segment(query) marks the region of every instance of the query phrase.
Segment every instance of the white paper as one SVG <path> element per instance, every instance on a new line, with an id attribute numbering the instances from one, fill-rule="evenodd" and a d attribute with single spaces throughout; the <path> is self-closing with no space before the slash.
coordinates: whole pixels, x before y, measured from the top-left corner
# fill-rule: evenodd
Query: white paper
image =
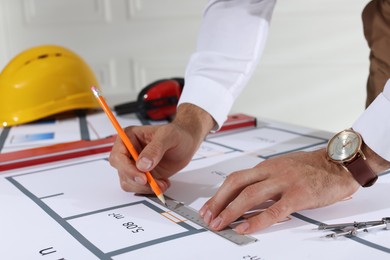
<path id="1" fill-rule="evenodd" d="M 1 144 L 3 140 L 3 147 L 0 146 L 0 152 L 3 153 L 38 147 L 68 142 L 78 141 L 83 139 L 92 140 L 103 138 L 117 134 L 117 133 L 111 122 L 107 116 L 102 110 L 101 112 L 89 113 L 82 117 L 63 117 L 55 119 L 26 124 L 10 127 L 8 133 L 0 137 L 5 139 L 0 141 Z M 137 126 L 143 124 L 133 115 L 117 116 L 118 123 L 124 128 L 128 126 Z"/>
<path id="2" fill-rule="evenodd" d="M 120 188 L 116 170 L 112 168 L 104 155 L 64 162 L 44 167 L 37 167 L 5 173 L 0 176 L 0 204 L 2 208 L 0 216 L 0 259 L 170 259 L 344 259 L 390 259 L 390 232 L 386 230 L 377 230 L 362 234 L 354 239 L 343 237 L 336 239 L 320 238 L 330 232 L 315 230 L 318 223 L 336 223 L 358 221 L 377 220 L 390 215 L 390 203 L 387 197 L 390 186 L 390 174 L 382 175 L 373 188 L 361 189 L 351 197 L 327 207 L 294 213 L 283 222 L 252 235 L 259 241 L 243 246 L 239 246 L 171 212 L 145 197 L 124 192 Z M 171 178 L 172 187 L 164 194 L 198 210 L 208 198 L 214 194 L 218 187 L 228 175 L 237 170 L 252 167 L 264 159 L 256 153 L 247 153 L 253 149 L 249 144 L 241 150 L 236 148 L 242 145 L 230 136 L 225 144 L 220 145 L 212 138 L 204 143 L 191 163 L 179 173 Z M 243 143 L 254 136 L 261 140 L 273 138 L 272 151 L 267 156 L 278 154 L 318 145 L 315 138 L 306 139 L 307 130 L 300 132 L 286 125 L 283 131 L 273 129 L 273 125 L 268 125 L 266 133 L 262 130 L 239 134 Z M 318 135 L 318 140 L 324 140 L 322 135 Z M 225 140 L 217 139 L 221 144 Z"/>

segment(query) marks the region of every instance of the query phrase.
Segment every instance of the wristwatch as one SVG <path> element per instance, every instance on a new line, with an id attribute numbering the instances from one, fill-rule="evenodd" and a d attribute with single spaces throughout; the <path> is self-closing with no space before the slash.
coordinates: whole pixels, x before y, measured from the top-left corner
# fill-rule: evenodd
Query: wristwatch
<path id="1" fill-rule="evenodd" d="M 347 129 L 340 132 L 334 135 L 329 141 L 326 149 L 328 158 L 332 161 L 341 165 L 347 170 L 349 171 L 359 184 L 363 187 L 368 187 L 373 185 L 377 181 L 378 177 L 368 165 L 364 154 L 361 149 L 363 143 L 361 135 L 355 131 L 351 129 Z"/>

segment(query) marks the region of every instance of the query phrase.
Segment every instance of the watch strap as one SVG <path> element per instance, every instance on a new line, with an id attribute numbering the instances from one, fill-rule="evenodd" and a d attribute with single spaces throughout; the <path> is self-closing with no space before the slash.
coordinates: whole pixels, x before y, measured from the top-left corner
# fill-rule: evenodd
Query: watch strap
<path id="1" fill-rule="evenodd" d="M 346 167 L 350 172 L 358 183 L 363 187 L 369 187 L 373 185 L 376 181 L 378 177 L 369 166 L 366 162 L 366 161 L 363 157 L 359 155 L 359 157 L 355 160 L 348 164 Z"/>

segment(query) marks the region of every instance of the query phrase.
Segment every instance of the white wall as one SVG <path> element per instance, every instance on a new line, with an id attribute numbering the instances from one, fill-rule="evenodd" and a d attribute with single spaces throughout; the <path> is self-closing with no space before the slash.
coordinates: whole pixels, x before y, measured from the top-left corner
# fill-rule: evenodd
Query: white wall
<path id="1" fill-rule="evenodd" d="M 325 0 L 317 1 L 297 0 L 291 1 L 279 0 L 273 16 L 269 38 L 262 61 L 247 89 L 240 97 L 233 109 L 235 111 L 241 111 L 265 117 L 331 131 L 337 131 L 350 126 L 363 110 L 366 95 L 365 86 L 368 73 L 368 60 L 369 50 L 364 38 L 361 19 L 361 12 L 368 0 Z"/>
<path id="2" fill-rule="evenodd" d="M 7 55 L 1 57 L 0 65 L 4 66 L 9 60 L 20 52 L 32 46 L 47 44 L 58 44 L 69 48 L 81 55 L 92 67 L 109 101 L 127 97 L 132 100 L 143 86 L 158 78 L 182 75 L 189 55 L 194 49 L 201 11 L 205 4 L 205 0 L 109 0 L 0 0 L 0 28 L 4 28 L 4 41 L 0 41 L 0 49 Z"/>
<path id="3" fill-rule="evenodd" d="M 95 71 L 111 104 L 126 100 L 134 100 L 139 90 L 146 84 L 158 78 L 183 75 L 187 59 L 194 49 L 200 16 L 205 0 L 44 0 L 0 0 L 0 64 L 3 68 L 7 62 L 18 53 L 31 46 L 50 43 L 63 45 L 72 49 L 85 58 Z M 232 112 L 242 112 L 258 116 L 331 131 L 337 131 L 350 126 L 364 109 L 365 93 L 365 84 L 368 73 L 368 50 L 363 36 L 361 20 L 361 12 L 368 0 L 279 0 L 273 16 L 269 38 L 264 55 L 258 68 L 248 86 L 237 101 Z"/>

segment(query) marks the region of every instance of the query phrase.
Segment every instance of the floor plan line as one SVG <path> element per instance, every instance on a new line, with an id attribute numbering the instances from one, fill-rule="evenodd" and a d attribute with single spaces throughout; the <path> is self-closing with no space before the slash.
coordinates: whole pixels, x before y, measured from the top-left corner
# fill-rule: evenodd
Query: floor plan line
<path id="1" fill-rule="evenodd" d="M 33 194 L 27 189 L 12 177 L 7 177 L 6 179 L 22 192 L 29 198 L 34 202 L 52 218 L 60 225 L 71 235 L 81 244 L 92 253 L 100 259 L 105 260 L 111 259 L 92 243 L 87 239 L 78 231 L 71 225 L 48 206 L 40 199 Z"/>
<path id="2" fill-rule="evenodd" d="M 184 221 L 176 222 L 170 221 L 173 223 L 185 229 L 186 231 L 154 239 L 108 252 L 104 252 L 96 246 L 74 227 L 69 221 L 117 209 L 127 207 L 138 205 L 144 205 L 158 214 L 162 217 L 167 218 L 162 214 L 169 212 L 169 209 L 164 209 L 154 204 L 153 201 L 148 201 L 147 197 L 145 197 L 140 201 L 129 203 L 104 208 L 80 214 L 73 215 L 68 217 L 62 217 L 43 201 L 46 199 L 64 195 L 64 193 L 60 193 L 44 196 L 40 198 L 36 196 L 24 186 L 15 179 L 18 178 L 22 178 L 28 174 L 25 174 L 16 176 L 6 177 L 6 179 L 44 211 L 75 239 L 88 250 L 100 259 L 112 259 L 111 257 L 124 253 L 172 240 L 208 231 L 208 230 L 202 227 L 197 228 L 194 226 Z M 30 174 L 39 174 L 37 172 Z"/>
<path id="3" fill-rule="evenodd" d="M 162 243 L 177 239 L 184 237 L 201 233 L 208 231 L 208 230 L 201 228 L 203 229 L 196 229 L 189 231 L 187 231 L 164 237 L 152 240 L 142 243 L 124 248 L 113 251 L 106 254 L 106 255 L 111 257 L 115 256 L 129 252 L 146 247 L 152 246 L 153 245 Z"/>

